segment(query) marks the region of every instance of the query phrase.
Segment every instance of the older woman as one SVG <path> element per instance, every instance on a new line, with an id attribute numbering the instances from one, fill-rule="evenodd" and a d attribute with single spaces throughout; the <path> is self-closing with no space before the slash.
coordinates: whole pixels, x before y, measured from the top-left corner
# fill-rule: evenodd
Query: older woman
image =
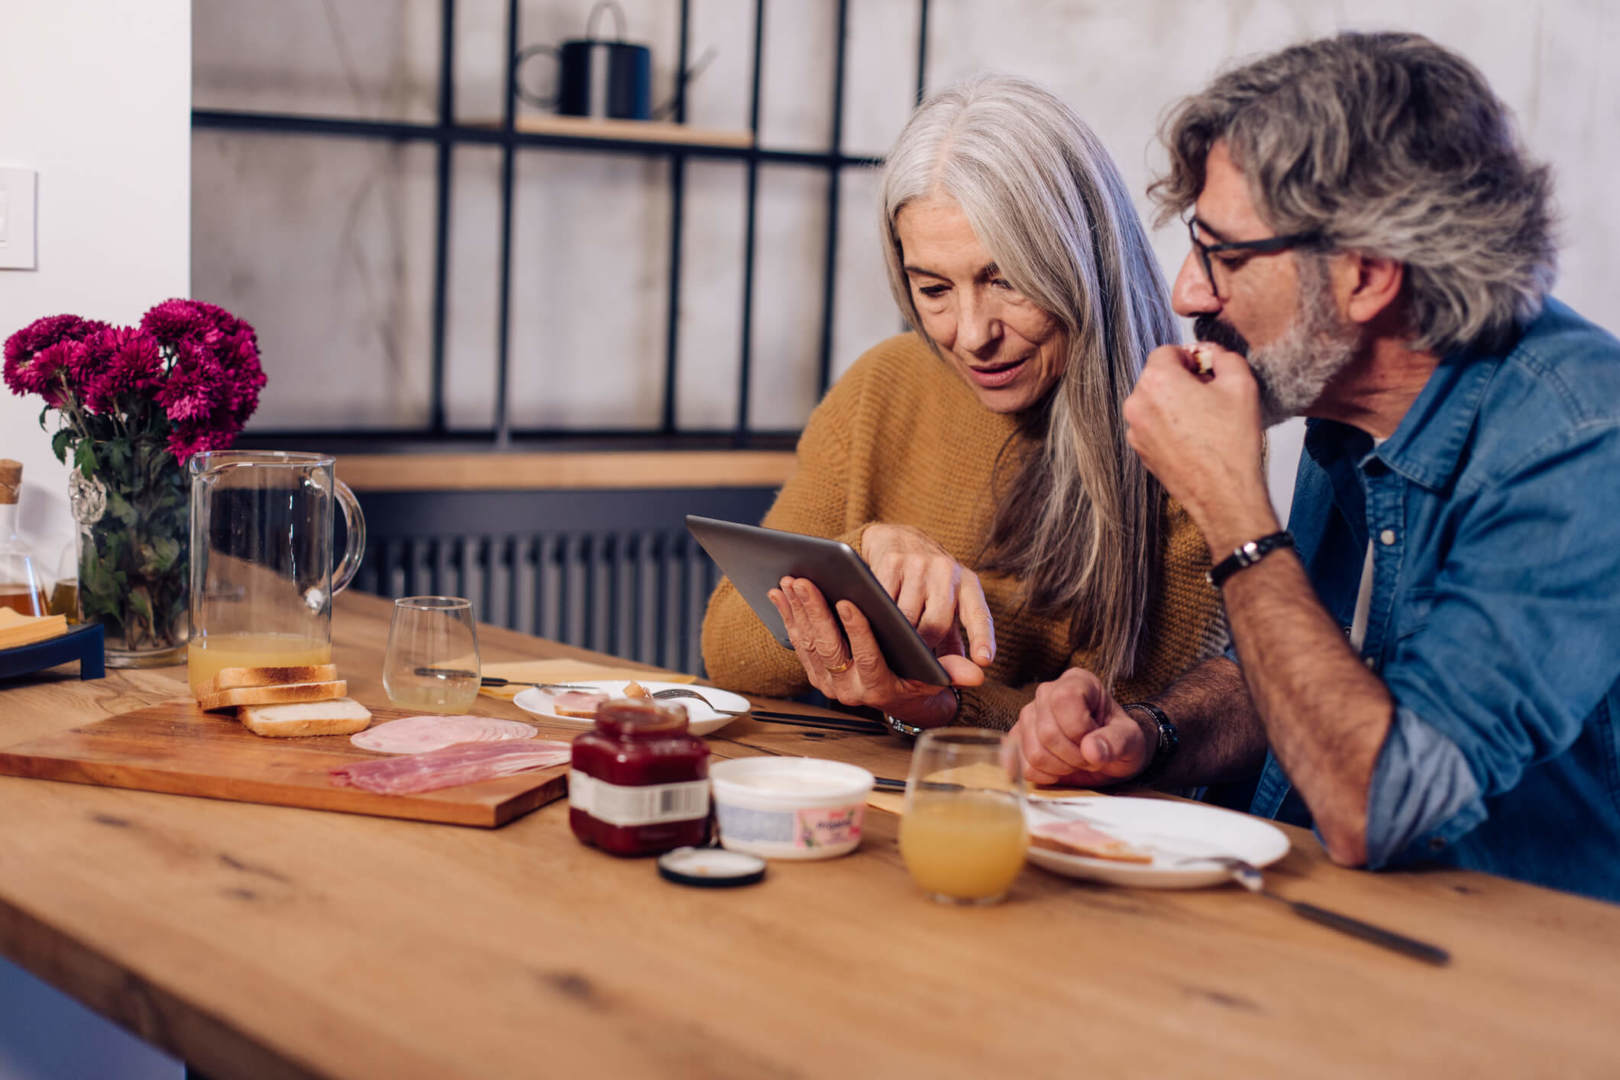
<path id="1" fill-rule="evenodd" d="M 955 685 L 947 689 L 903 679 L 887 669 L 863 615 L 846 602 L 834 613 L 810 581 L 788 578 L 771 594 L 795 647 L 783 650 L 727 580 L 712 597 L 703 627 L 703 652 L 710 677 L 723 686 L 783 697 L 814 688 L 844 705 L 875 707 L 903 732 L 953 722 L 1009 729 L 1038 684 L 1077 664 L 1099 674 L 1123 702 L 1148 695 L 1221 645 L 1223 634 L 1203 540 L 1126 445 L 1121 409 L 1149 350 L 1178 337 L 1160 272 L 1117 170 L 1091 131 L 1056 97 L 1021 79 L 983 78 L 944 92 L 917 109 L 887 159 L 882 178 L 882 231 L 892 291 L 914 332 L 883 341 L 860 358 L 815 409 L 799 442 L 797 468 L 763 521 L 769 527 L 842 539 L 857 549 L 937 653 Z"/>

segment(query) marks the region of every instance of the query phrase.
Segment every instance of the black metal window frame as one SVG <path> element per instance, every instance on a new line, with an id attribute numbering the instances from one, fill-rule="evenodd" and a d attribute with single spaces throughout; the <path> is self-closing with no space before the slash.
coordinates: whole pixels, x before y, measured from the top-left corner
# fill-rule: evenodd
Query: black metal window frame
<path id="1" fill-rule="evenodd" d="M 830 383 L 841 178 L 844 168 L 881 165 L 881 158 L 845 154 L 842 147 L 849 0 L 837 0 L 831 139 L 826 151 L 777 150 L 759 146 L 766 1 L 754 0 L 748 145 L 744 146 L 609 138 L 517 130 L 515 64 L 520 39 L 520 0 L 507 0 L 504 100 L 500 128 L 458 124 L 455 118 L 455 0 L 443 0 L 437 123 L 394 122 L 296 114 L 193 108 L 192 129 L 436 143 L 436 208 L 431 336 L 431 405 L 427 426 L 343 431 L 248 429 L 243 444 L 268 447 L 319 440 L 335 449 L 386 449 L 424 441 L 504 448 L 519 444 L 698 446 L 789 446 L 796 432 L 750 429 L 749 396 L 752 374 L 752 319 L 759 166 L 766 164 L 822 168 L 828 173 L 817 391 L 819 399 Z M 513 193 L 516 153 L 535 148 L 669 158 L 670 229 L 662 416 L 654 429 L 513 429 L 509 414 Z M 733 427 L 717 431 L 677 428 L 675 394 L 679 360 L 679 309 L 686 170 L 689 158 L 740 160 L 745 164 L 744 230 L 737 410 Z M 449 428 L 445 410 L 445 367 L 453 160 L 455 148 L 469 144 L 500 147 L 500 219 L 495 398 L 491 427 L 482 429 Z M 926 86 L 929 0 L 918 0 L 915 100 L 920 103 Z M 691 0 L 680 0 L 676 72 L 688 69 Z M 673 117 L 678 124 L 686 121 L 685 84 L 679 79 Z"/>

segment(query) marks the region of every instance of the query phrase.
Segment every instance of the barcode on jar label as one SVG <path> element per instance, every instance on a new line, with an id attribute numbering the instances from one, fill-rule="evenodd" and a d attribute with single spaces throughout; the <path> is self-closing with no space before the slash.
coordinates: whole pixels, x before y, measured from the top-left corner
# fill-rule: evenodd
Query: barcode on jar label
<path id="1" fill-rule="evenodd" d="M 607 824 L 618 826 L 636 826 L 706 818 L 709 810 L 709 784 L 707 780 L 640 786 L 626 786 L 609 783 L 572 769 L 569 775 L 569 805 Z"/>

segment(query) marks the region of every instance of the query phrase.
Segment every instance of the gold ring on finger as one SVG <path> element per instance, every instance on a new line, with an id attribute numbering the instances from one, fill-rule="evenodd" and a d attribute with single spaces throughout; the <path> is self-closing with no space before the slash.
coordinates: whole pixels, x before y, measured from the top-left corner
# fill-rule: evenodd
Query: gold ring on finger
<path id="1" fill-rule="evenodd" d="M 841 674 L 849 670 L 852 665 L 852 659 L 842 659 L 837 665 L 830 665 L 826 668 L 830 674 Z"/>

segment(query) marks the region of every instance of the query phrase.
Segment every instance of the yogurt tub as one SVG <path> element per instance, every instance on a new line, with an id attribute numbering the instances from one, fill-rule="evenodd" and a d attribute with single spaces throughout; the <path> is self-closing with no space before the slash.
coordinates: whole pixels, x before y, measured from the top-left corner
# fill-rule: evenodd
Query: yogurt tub
<path id="1" fill-rule="evenodd" d="M 719 836 L 724 848 L 774 859 L 815 859 L 836 857 L 854 850 L 860 843 L 868 795 L 874 784 L 873 774 L 857 766 L 820 758 L 755 757 L 712 762 L 709 769 Z"/>

